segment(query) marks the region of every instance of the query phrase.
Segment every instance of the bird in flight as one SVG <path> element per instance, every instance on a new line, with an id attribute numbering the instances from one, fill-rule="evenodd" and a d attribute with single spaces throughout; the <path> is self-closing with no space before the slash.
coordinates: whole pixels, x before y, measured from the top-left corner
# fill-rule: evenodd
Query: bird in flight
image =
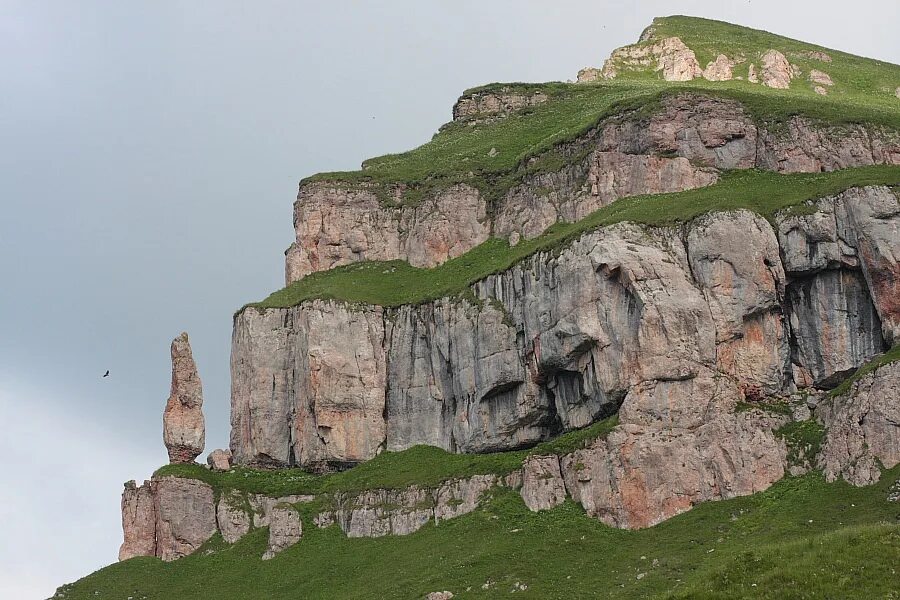
<path id="1" fill-rule="evenodd" d="M 109 370 L 106 370 L 105 374 L 101 377 L 105 378 L 109 376 L 110 372 Z"/>

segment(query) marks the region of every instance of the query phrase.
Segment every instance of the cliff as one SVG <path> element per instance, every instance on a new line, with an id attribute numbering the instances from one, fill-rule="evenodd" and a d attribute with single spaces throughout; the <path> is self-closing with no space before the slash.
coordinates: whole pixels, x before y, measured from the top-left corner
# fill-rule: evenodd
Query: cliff
<path id="1" fill-rule="evenodd" d="M 453 119 L 420 149 L 365 161 L 360 171 L 318 174 L 302 181 L 294 208 L 295 239 L 285 254 L 286 288 L 235 313 L 232 338 L 230 451 L 214 450 L 207 469 L 191 463 L 204 444 L 200 388 L 186 336 L 173 343 L 173 397 L 191 411 L 188 426 L 167 414 L 165 423 L 194 441 L 176 444 L 171 463 L 140 486 L 129 481 L 122 498 L 124 540 L 119 559 L 153 555 L 167 562 L 226 544 L 268 561 L 299 553 L 306 536 L 384 537 L 465 525 L 512 496 L 531 513 L 563 514 L 574 503 L 590 518 L 617 529 L 648 529 L 704 503 L 760 494 L 786 477 L 873 486 L 900 461 L 897 394 L 900 384 L 900 193 L 900 67 L 704 19 L 657 19 L 636 44 L 615 51 L 602 68 L 583 69 L 576 84 L 494 84 L 466 91 L 453 108 Z"/>

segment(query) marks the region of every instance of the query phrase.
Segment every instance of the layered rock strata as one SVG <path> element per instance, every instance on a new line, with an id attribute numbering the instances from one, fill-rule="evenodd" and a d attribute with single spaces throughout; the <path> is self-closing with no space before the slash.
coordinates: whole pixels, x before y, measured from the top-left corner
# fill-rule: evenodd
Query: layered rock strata
<path id="1" fill-rule="evenodd" d="M 205 443 L 205 424 L 202 409 L 203 400 L 201 383 L 193 357 L 187 333 L 183 333 L 171 343 L 172 378 L 170 394 L 163 414 L 163 436 L 171 463 L 192 463 L 203 451 Z"/>
<path id="2" fill-rule="evenodd" d="M 385 203 L 384 190 L 375 185 L 318 181 L 302 182 L 294 210 L 295 241 L 286 252 L 286 282 L 291 283 L 310 273 L 358 261 L 403 259 L 418 267 L 431 267 L 464 253 L 492 236 L 533 238 L 558 221 L 574 222 L 617 199 L 635 195 L 678 191 L 705 186 L 717 181 L 719 170 L 757 168 L 784 173 L 824 171 L 875 164 L 900 164 L 900 133 L 869 125 L 829 127 L 799 116 L 789 120 L 783 130 L 773 131 L 758 123 L 739 102 L 687 93 L 664 98 L 658 111 L 649 116 L 636 112 L 609 118 L 579 140 L 554 149 L 569 164 L 557 171 L 530 176 L 507 191 L 489 211 L 487 199 L 473 186 L 461 183 L 431 194 L 412 207 L 401 202 Z M 391 191 L 396 200 L 402 198 L 403 185 Z"/>
<path id="3" fill-rule="evenodd" d="M 555 253 L 540 254 L 472 286 L 469 295 L 391 309 L 316 300 L 285 309 L 246 309 L 235 318 L 232 357 L 232 449 L 237 464 L 268 466 L 342 467 L 371 458 L 383 449 L 398 450 L 425 443 L 454 452 L 480 452 L 524 447 L 619 411 L 623 425 L 697 428 L 735 402 L 809 386 L 830 387 L 897 339 L 900 314 L 896 291 L 900 212 L 896 194 L 887 187 L 853 189 L 816 203 L 812 214 L 780 216 L 773 225 L 747 210 L 710 214 L 680 228 L 653 228 L 624 223 L 597 229 Z"/>

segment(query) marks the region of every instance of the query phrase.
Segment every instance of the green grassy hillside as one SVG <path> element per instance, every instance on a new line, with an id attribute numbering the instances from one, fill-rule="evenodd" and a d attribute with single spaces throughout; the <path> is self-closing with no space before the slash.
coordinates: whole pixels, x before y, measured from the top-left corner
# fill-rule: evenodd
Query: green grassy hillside
<path id="1" fill-rule="evenodd" d="M 489 198 L 496 198 L 528 172 L 557 167 L 562 158 L 551 153 L 536 164 L 526 164 L 527 160 L 552 150 L 558 144 L 576 139 L 606 117 L 627 110 L 653 110 L 663 95 L 690 91 L 740 100 L 758 121 L 774 125 L 797 114 L 832 123 L 874 123 L 900 129 L 900 100 L 894 94 L 900 83 L 900 66 L 864 58 L 748 28 L 700 18 L 677 16 L 656 19 L 652 26 L 656 37 L 678 36 L 695 51 L 702 66 L 721 53 L 748 59 L 734 70 L 744 78 L 750 61 L 769 49 L 779 49 L 804 72 L 790 90 L 776 90 L 743 81 L 711 82 L 701 79 L 679 83 L 661 82 L 653 69 L 623 74 L 622 78 L 593 84 L 571 84 L 556 82 L 541 84 L 492 84 L 468 90 L 464 94 L 491 92 L 503 86 L 527 93 L 542 91 L 550 98 L 546 103 L 516 112 L 506 118 L 472 127 L 467 123 L 451 123 L 442 128 L 432 140 L 413 150 L 369 159 L 359 171 L 321 173 L 305 179 L 349 185 L 368 184 L 380 191 L 385 202 L 397 201 L 387 188 L 400 184 L 405 186 L 400 202 L 414 203 L 432 189 L 463 181 L 480 188 Z M 827 97 L 816 95 L 804 78 L 812 68 L 829 72 L 835 83 Z M 814 58 L 810 53 L 825 51 L 831 59 L 830 64 Z"/>
<path id="2" fill-rule="evenodd" d="M 843 483 L 826 484 L 818 474 L 789 478 L 758 495 L 706 504 L 652 528 L 639 531 L 616 530 L 588 517 L 571 501 L 553 510 L 537 514 L 529 512 L 515 492 L 499 492 L 478 511 L 404 537 L 348 540 L 335 526 L 321 531 L 306 521 L 302 541 L 270 561 L 259 560 L 266 544 L 266 530 L 257 530 L 231 547 L 213 539 L 202 552 L 169 564 L 153 558 L 138 558 L 110 566 L 60 590 L 58 597 L 70 599 L 272 599 L 421 599 L 430 591 L 449 590 L 458 598 L 505 598 L 520 584 L 513 598 L 716 599 L 811 599 L 900 598 L 900 503 L 887 501 L 889 491 L 900 476 L 900 467 L 886 473 L 879 485 L 858 489 Z"/>
<path id="3" fill-rule="evenodd" d="M 416 268 L 403 261 L 361 262 L 311 274 L 251 306 L 261 308 L 289 307 L 311 298 L 324 298 L 389 306 L 418 303 L 463 292 L 469 285 L 490 274 L 504 270 L 536 252 L 554 249 L 597 227 L 627 221 L 656 225 L 668 225 L 687 221 L 706 212 L 747 208 L 771 219 L 780 210 L 803 210 L 809 200 L 834 194 L 853 186 L 874 185 L 900 185 L 900 166 L 874 166 L 828 173 L 783 175 L 757 171 L 736 171 L 725 174 L 720 183 L 711 186 L 677 193 L 626 198 L 602 208 L 576 223 L 557 223 L 540 236 L 511 247 L 505 240 L 493 238 L 460 256 L 431 269 Z"/>

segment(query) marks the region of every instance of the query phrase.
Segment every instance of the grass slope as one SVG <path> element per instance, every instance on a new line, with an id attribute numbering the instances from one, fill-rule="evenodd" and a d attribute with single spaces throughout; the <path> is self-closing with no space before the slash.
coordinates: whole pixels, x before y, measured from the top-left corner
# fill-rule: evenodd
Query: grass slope
<path id="1" fill-rule="evenodd" d="M 776 90 L 744 81 L 710 82 L 702 79 L 676 83 L 663 82 L 652 69 L 626 73 L 619 79 L 591 84 L 544 83 L 492 84 L 467 90 L 465 94 L 491 92 L 503 87 L 530 93 L 540 90 L 550 98 L 546 103 L 515 112 L 507 118 L 475 126 L 459 122 L 446 124 L 430 141 L 411 151 L 368 159 L 360 171 L 321 173 L 304 180 L 354 185 L 365 182 L 376 188 L 398 184 L 409 185 L 400 201 L 414 203 L 430 190 L 463 181 L 480 188 L 489 198 L 496 198 L 531 170 L 544 170 L 548 165 L 530 165 L 527 161 L 587 132 L 605 117 L 635 108 L 651 112 L 665 94 L 693 92 L 736 99 L 745 104 L 755 118 L 771 127 L 797 114 L 832 123 L 875 123 L 900 130 L 900 102 L 894 92 L 900 85 L 900 66 L 847 54 L 764 32 L 717 21 L 681 16 L 656 19 L 653 25 L 657 37 L 678 36 L 694 50 L 703 66 L 721 52 L 733 56 L 744 55 L 748 60 L 736 68 L 736 74 L 745 77 L 749 62 L 770 48 L 781 49 L 805 74 L 794 81 L 791 90 Z M 805 78 L 813 67 L 829 73 L 835 82 L 827 97 L 816 95 Z M 827 63 L 809 56 L 814 51 L 827 51 L 833 62 Z M 396 201 L 388 190 L 382 190 L 384 202 Z M 551 157 L 550 164 L 558 161 L 560 157 Z"/>
<path id="2" fill-rule="evenodd" d="M 627 221 L 656 225 L 669 225 L 687 221 L 707 212 L 747 208 L 771 219 L 779 210 L 801 207 L 809 200 L 834 194 L 854 186 L 900 184 L 900 166 L 874 166 L 828 173 L 783 175 L 757 171 L 737 171 L 728 173 L 716 185 L 678 193 L 635 197 L 619 200 L 574 223 L 557 223 L 540 236 L 512 247 L 504 240 L 493 238 L 464 254 L 430 269 L 415 268 L 403 261 L 361 262 L 311 274 L 272 294 L 263 301 L 248 305 L 259 308 L 290 307 L 309 299 L 318 298 L 391 306 L 414 304 L 461 293 L 471 284 L 491 274 L 505 270 L 536 252 L 555 249 L 597 227 Z"/>
<path id="3" fill-rule="evenodd" d="M 647 530 L 625 531 L 606 527 L 569 502 L 551 511 L 531 514 L 514 492 L 499 492 L 478 511 L 404 537 L 348 540 L 335 526 L 321 531 L 305 521 L 303 541 L 269 562 L 259 560 L 266 543 L 266 530 L 257 530 L 230 548 L 216 539 L 204 551 L 170 564 L 151 558 L 138 558 L 109 566 L 59 591 L 67 599 L 265 599 L 422 599 L 428 591 L 451 590 L 457 598 L 507 598 L 518 582 L 528 589 L 515 591 L 515 598 L 708 599 L 803 599 L 900 598 L 900 504 L 886 501 L 889 488 L 900 477 L 900 467 L 886 473 L 880 484 L 857 489 L 842 482 L 827 484 L 818 473 L 784 480 L 765 492 L 747 497 L 705 504 Z"/>

